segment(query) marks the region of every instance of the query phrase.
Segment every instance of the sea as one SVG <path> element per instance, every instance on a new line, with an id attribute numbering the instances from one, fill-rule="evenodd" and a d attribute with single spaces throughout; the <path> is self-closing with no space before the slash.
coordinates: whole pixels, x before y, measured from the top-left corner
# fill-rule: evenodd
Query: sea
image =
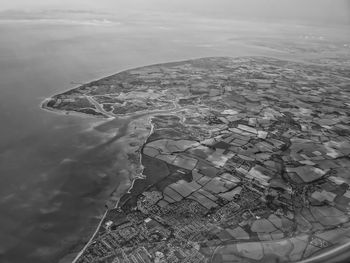
<path id="1" fill-rule="evenodd" d="M 112 137 L 118 134 L 118 124 L 110 125 L 108 130 L 97 128 L 109 121 L 75 114 L 61 114 L 40 109 L 41 102 L 52 95 L 96 79 L 128 69 L 152 64 L 212 56 L 267 56 L 296 59 L 296 55 L 290 52 L 291 47 L 283 48 L 293 39 L 301 43 L 322 43 L 330 39 L 335 30 L 306 25 L 282 25 L 276 22 L 259 22 L 239 20 L 211 19 L 189 16 L 164 16 L 130 16 L 120 20 L 114 17 L 103 19 L 86 18 L 73 20 L 66 17 L 58 19 L 0 19 L 0 263 L 44 263 L 70 262 L 69 254 L 77 252 L 89 238 L 105 210 L 105 203 L 111 193 L 123 180 L 118 173 L 118 149 L 115 145 L 106 143 Z M 350 41 L 338 39 L 336 45 L 349 45 Z"/>

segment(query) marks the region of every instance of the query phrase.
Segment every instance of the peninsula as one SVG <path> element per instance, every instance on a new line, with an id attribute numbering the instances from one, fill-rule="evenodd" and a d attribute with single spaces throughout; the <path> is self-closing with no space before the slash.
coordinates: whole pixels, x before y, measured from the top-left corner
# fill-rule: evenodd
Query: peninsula
<path id="1" fill-rule="evenodd" d="M 350 71 L 345 67 L 299 63 L 263 57 L 244 57 L 240 58 L 212 57 L 136 68 L 103 78 L 51 97 L 43 102 L 43 108 L 63 112 L 75 112 L 103 118 L 118 118 L 124 120 L 124 132 L 128 137 L 118 137 L 128 159 L 125 169 L 131 174 L 132 185 L 122 193 L 115 193 L 107 203 L 106 213 L 92 238 L 74 261 L 78 263 L 103 262 L 113 263 L 208 262 L 216 263 L 251 262 L 298 262 L 324 253 L 350 242 L 350 78 Z"/>

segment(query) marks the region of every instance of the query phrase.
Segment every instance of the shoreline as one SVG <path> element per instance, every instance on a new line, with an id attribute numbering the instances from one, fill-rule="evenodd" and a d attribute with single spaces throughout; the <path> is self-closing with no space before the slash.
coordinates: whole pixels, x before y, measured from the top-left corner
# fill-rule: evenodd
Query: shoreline
<path id="1" fill-rule="evenodd" d="M 119 192 L 115 193 L 120 196 L 117 201 L 113 208 L 106 208 L 106 209 L 95 230 L 88 241 L 80 251 L 75 255 L 73 260 L 72 263 L 76 263 L 79 259 L 84 253 L 85 251 L 93 241 L 96 236 L 101 228 L 102 224 L 106 217 L 109 211 L 113 209 L 117 209 L 120 203 L 120 198 L 125 194 L 129 193 L 132 189 L 134 185 L 134 183 L 137 179 L 141 179 L 145 177 L 143 174 L 144 168 L 142 164 L 142 155 L 140 152 L 140 166 L 141 170 L 140 174 L 129 180 L 131 186 L 126 189 L 128 190 L 118 193 Z M 153 132 L 154 128 L 151 122 L 151 118 L 150 116 L 148 121 L 151 127 L 151 129 L 147 137 L 142 143 L 140 147 L 140 149 L 141 149 Z M 137 112 L 133 117 L 131 113 L 128 117 L 134 120 L 143 116 L 148 113 L 144 112 L 146 113 Z M 112 196 L 117 190 L 118 192 L 118 187 L 109 195 Z M 109 199 L 105 202 L 108 203 Z M 130 123 L 126 124 L 129 125 Z"/>
<path id="2" fill-rule="evenodd" d="M 72 116 L 76 116 L 86 118 L 91 118 L 91 119 L 95 118 L 108 121 L 109 120 L 113 120 L 113 117 L 105 117 L 94 115 L 89 114 L 75 111 L 68 111 L 56 109 L 46 106 L 49 98 L 45 98 L 39 105 L 40 108 L 45 111 L 59 115 Z"/>
<path id="3" fill-rule="evenodd" d="M 91 237 L 85 245 L 78 253 L 74 258 L 74 261 L 73 259 L 72 263 L 76 263 L 83 254 L 85 251 L 89 246 L 90 245 L 97 234 L 101 226 L 109 211 L 109 209 L 106 209 L 105 214 L 104 212 L 103 216 L 100 221 L 95 231 Z M 119 204 L 119 199 L 118 202 Z"/>
<path id="4" fill-rule="evenodd" d="M 139 179 L 144 179 L 146 175 L 143 175 L 144 167 L 142 164 L 142 155 L 140 151 L 140 166 L 141 170 L 140 174 L 136 176 L 129 181 L 130 183 L 130 187 L 128 187 L 126 191 L 118 193 L 116 194 L 120 194 L 120 197 L 118 197 L 118 200 L 113 208 L 107 208 L 104 214 L 91 237 L 85 245 L 78 253 L 74 258 L 73 262 L 71 263 L 76 263 L 95 238 L 99 230 L 109 211 L 113 209 L 117 209 L 120 203 L 120 200 L 122 196 L 130 192 L 132 189 L 136 180 Z M 151 126 L 151 130 L 150 130 L 148 135 L 140 147 L 141 150 L 145 144 L 150 136 L 151 136 L 154 130 L 154 126 L 152 123 L 152 116 L 148 117 L 149 126 Z M 134 120 L 148 114 L 145 112 L 138 112 L 136 113 L 130 114 L 128 117 L 133 119 Z M 118 188 L 116 188 L 111 194 L 112 197 L 113 195 Z M 169 111 L 178 109 L 177 108 L 172 109 L 169 110 Z M 149 115 L 153 114 L 152 111 Z M 108 201 L 107 199 L 106 204 Z"/>

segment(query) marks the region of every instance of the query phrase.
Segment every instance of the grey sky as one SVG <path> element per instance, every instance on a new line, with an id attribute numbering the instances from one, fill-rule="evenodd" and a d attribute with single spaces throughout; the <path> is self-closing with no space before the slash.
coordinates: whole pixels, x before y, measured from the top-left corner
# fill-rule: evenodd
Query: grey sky
<path id="1" fill-rule="evenodd" d="M 223 18 L 240 16 L 241 17 L 263 19 L 278 19 L 283 18 L 291 20 L 298 20 L 316 22 L 341 22 L 350 24 L 350 0 L 9 0 L 0 0 L 0 10 L 14 9 L 83 9 L 114 12 L 131 10 L 148 11 L 148 10 L 159 11 L 185 12 L 208 16 L 223 17 Z"/>

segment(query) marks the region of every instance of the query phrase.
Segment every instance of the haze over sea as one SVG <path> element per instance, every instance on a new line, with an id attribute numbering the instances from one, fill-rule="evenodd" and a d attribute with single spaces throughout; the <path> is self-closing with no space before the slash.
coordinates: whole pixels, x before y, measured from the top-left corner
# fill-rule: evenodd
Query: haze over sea
<path id="1" fill-rule="evenodd" d="M 304 60 L 305 54 L 292 51 L 295 46 L 319 50 L 318 45 L 325 47 L 325 52 L 341 51 L 349 52 L 350 43 L 347 25 L 317 26 L 272 20 L 263 22 L 250 20 L 221 18 L 182 13 L 158 12 L 143 13 L 136 11 L 114 15 L 104 12 L 50 10 L 46 11 L 10 11 L 0 13 L 0 206 L 0 262 L 23 263 L 57 262 L 73 249 L 78 249 L 94 230 L 99 218 L 104 211 L 104 204 L 109 195 L 124 178 L 118 177 L 118 149 L 109 144 L 99 147 L 117 132 L 117 128 L 103 131 L 93 128 L 101 124 L 103 120 L 80 116 L 55 114 L 39 108 L 41 101 L 51 95 L 95 79 L 127 69 L 144 65 L 209 56 L 251 56 L 258 55 L 289 59 Z M 310 51 L 307 55 L 314 59 L 319 55 Z M 288 46 L 292 42 L 299 45 Z"/>

